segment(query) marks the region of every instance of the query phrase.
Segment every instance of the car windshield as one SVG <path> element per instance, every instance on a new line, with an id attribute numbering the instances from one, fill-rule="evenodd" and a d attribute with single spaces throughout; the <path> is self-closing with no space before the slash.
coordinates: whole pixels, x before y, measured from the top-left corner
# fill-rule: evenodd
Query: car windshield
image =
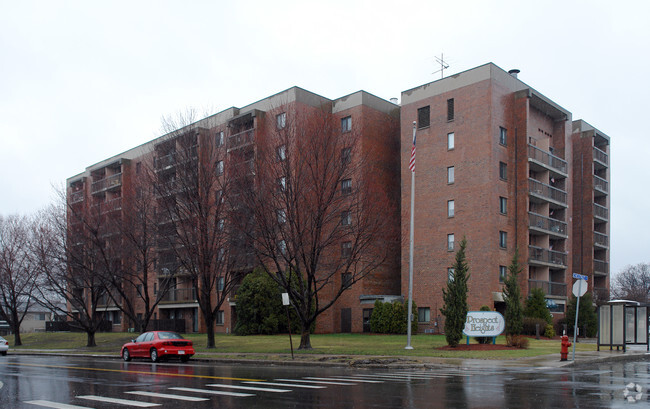
<path id="1" fill-rule="evenodd" d="M 183 337 L 177 333 L 173 332 L 159 332 L 158 334 L 158 338 L 161 339 L 183 339 Z"/>

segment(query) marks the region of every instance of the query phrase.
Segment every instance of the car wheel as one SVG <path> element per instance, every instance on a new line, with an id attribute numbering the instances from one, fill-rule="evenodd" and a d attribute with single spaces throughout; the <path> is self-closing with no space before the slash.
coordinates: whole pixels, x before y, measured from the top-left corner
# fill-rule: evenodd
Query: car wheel
<path id="1" fill-rule="evenodd" d="M 153 347 L 150 351 L 150 357 L 153 363 L 154 362 L 158 362 L 159 358 L 157 350 L 154 348 Z"/>
<path id="2" fill-rule="evenodd" d="M 122 352 L 122 357 L 124 361 L 130 361 L 131 359 L 131 357 L 128 349 L 126 348 L 124 348 Z"/>
<path id="3" fill-rule="evenodd" d="M 188 356 L 181 356 L 180 359 L 181 362 L 185 363 L 189 361 L 190 357 Z"/>
<path id="4" fill-rule="evenodd" d="M 6 356 L 7 355 L 7 351 L 2 351 L 1 354 L 2 356 Z"/>

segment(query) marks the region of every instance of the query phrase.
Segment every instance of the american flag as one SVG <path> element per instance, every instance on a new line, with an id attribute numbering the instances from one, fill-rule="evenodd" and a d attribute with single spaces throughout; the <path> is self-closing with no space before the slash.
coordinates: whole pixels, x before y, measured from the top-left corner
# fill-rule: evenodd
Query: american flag
<path id="1" fill-rule="evenodd" d="M 415 168 L 416 148 L 416 140 L 415 131 L 413 137 L 413 142 L 411 151 L 411 155 L 409 164 L 409 168 L 411 172 L 415 172 Z"/>

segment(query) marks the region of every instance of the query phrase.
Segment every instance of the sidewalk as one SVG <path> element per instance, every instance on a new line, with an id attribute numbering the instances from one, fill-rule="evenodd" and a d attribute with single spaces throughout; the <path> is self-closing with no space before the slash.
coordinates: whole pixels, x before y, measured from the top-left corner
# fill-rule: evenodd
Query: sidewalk
<path id="1" fill-rule="evenodd" d="M 296 355 L 293 360 L 290 354 L 281 354 L 277 355 L 233 353 L 216 356 L 211 353 L 197 353 L 191 361 L 231 364 L 258 365 L 316 366 L 387 368 L 432 368 L 444 366 L 449 367 L 478 368 L 556 368 L 589 365 L 601 362 L 618 361 L 627 361 L 643 359 L 650 359 L 650 354 L 646 350 L 646 346 L 628 346 L 626 352 L 606 349 L 599 351 L 577 351 L 575 355 L 575 361 L 572 360 L 573 355 L 570 349 L 568 361 L 560 361 L 560 353 L 555 354 L 513 359 L 479 359 L 424 357 L 366 356 L 358 355 Z M 74 353 L 74 350 L 30 350 L 22 349 L 10 351 L 10 354 L 34 355 L 69 356 L 83 356 L 101 359 L 121 359 L 117 354 L 84 354 Z"/>

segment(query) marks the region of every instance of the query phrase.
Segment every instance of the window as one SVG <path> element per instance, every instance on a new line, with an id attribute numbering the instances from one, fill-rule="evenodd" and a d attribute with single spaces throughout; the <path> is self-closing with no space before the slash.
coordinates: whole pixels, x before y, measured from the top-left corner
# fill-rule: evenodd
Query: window
<path id="1" fill-rule="evenodd" d="M 507 144 L 507 129 L 500 127 L 499 139 L 499 143 L 502 145 L 506 146 Z"/>
<path id="2" fill-rule="evenodd" d="M 225 221 L 226 220 L 222 218 L 218 220 L 217 225 L 219 231 L 223 231 L 224 229 Z"/>
<path id="3" fill-rule="evenodd" d="M 44 313 L 34 313 L 33 318 L 35 320 L 41 321 L 45 321 L 46 319 L 46 314 Z"/>
<path id="4" fill-rule="evenodd" d="M 454 100 L 453 98 L 447 100 L 447 121 L 453 121 L 454 119 Z"/>
<path id="5" fill-rule="evenodd" d="M 343 148 L 341 154 L 341 158 L 342 164 L 346 164 L 350 163 L 351 159 L 351 148 L 349 147 L 345 148 Z"/>
<path id="6" fill-rule="evenodd" d="M 347 226 L 351 225 L 351 215 L 349 211 L 343 211 L 341 214 L 341 225 Z"/>
<path id="7" fill-rule="evenodd" d="M 158 291 L 158 283 L 154 282 L 154 286 L 153 291 L 154 295 L 157 295 Z"/>
<path id="8" fill-rule="evenodd" d="M 501 231 L 499 231 L 499 246 L 502 248 L 506 248 L 507 246 L 507 232 Z"/>
<path id="9" fill-rule="evenodd" d="M 341 256 L 344 258 L 350 257 L 351 255 L 352 245 L 350 241 L 346 241 L 348 242 L 343 242 L 341 248 Z"/>
<path id="10" fill-rule="evenodd" d="M 455 141 L 455 134 L 452 132 L 447 134 L 447 140 L 448 150 L 452 150 L 454 149 Z"/>
<path id="11" fill-rule="evenodd" d="M 282 255 L 285 255 L 287 251 L 286 243 L 284 240 L 280 240 L 277 244 L 278 249 Z"/>
<path id="12" fill-rule="evenodd" d="M 503 197 L 499 197 L 499 212 L 504 215 L 507 214 L 507 198 Z"/>
<path id="13" fill-rule="evenodd" d="M 225 248 L 219 248 L 217 251 L 217 261 L 219 262 L 223 262 L 225 257 Z"/>
<path id="14" fill-rule="evenodd" d="M 454 268 L 449 268 L 447 269 L 448 277 L 448 282 L 453 282 L 454 280 L 454 276 L 455 272 Z"/>
<path id="15" fill-rule="evenodd" d="M 342 132 L 347 132 L 351 131 L 351 116 L 347 116 L 347 117 L 341 119 L 341 128 Z"/>
<path id="16" fill-rule="evenodd" d="M 285 191 L 286 189 L 286 177 L 282 176 L 283 177 L 278 178 L 278 184 L 279 188 L 281 191 Z"/>
<path id="17" fill-rule="evenodd" d="M 449 184 L 453 184 L 455 180 L 454 169 L 454 167 L 452 166 L 447 168 L 447 183 Z"/>
<path id="18" fill-rule="evenodd" d="M 349 273 L 342 273 L 341 276 L 341 284 L 343 288 L 347 288 L 351 286 L 352 284 L 352 274 L 348 272 Z"/>
<path id="19" fill-rule="evenodd" d="M 417 114 L 418 112 L 418 128 L 420 129 L 425 128 L 430 126 L 430 106 L 424 106 L 426 107 L 419 108 Z"/>
<path id="20" fill-rule="evenodd" d="M 277 220 L 279 224 L 283 224 L 286 223 L 286 211 L 283 209 L 279 209 L 275 212 L 277 212 Z"/>
<path id="21" fill-rule="evenodd" d="M 507 164 L 503 162 L 499 162 L 499 175 L 500 179 L 505 180 L 507 180 Z"/>
<path id="22" fill-rule="evenodd" d="M 113 314 L 113 325 L 120 325 L 122 321 L 121 320 L 121 313 L 118 311 L 114 311 Z"/>
<path id="23" fill-rule="evenodd" d="M 140 174 L 141 172 L 141 162 L 137 162 L 136 165 L 136 174 Z"/>
<path id="24" fill-rule="evenodd" d="M 351 179 L 343 179 L 341 183 L 341 193 L 344 195 L 350 194 L 352 190 Z"/>
<path id="25" fill-rule="evenodd" d="M 454 234 L 448 234 L 447 237 L 447 250 L 449 251 L 453 251 L 454 249 Z"/>
<path id="26" fill-rule="evenodd" d="M 220 203 L 219 202 L 223 203 L 223 194 L 222 190 L 217 190 L 215 193 L 215 199 L 216 203 Z"/>
<path id="27" fill-rule="evenodd" d="M 215 138 L 215 143 L 216 147 L 220 147 L 224 145 L 225 140 L 224 133 L 223 131 L 220 131 L 216 133 Z"/>
<path id="28" fill-rule="evenodd" d="M 505 266 L 499 266 L 499 282 L 502 283 L 506 281 L 507 273 L 507 267 Z"/>
<path id="29" fill-rule="evenodd" d="M 224 165 L 223 161 L 217 161 L 216 166 L 216 174 L 218 175 L 222 175 L 224 172 Z"/>
<path id="30" fill-rule="evenodd" d="M 283 145 L 278 146 L 276 150 L 276 159 L 279 161 L 284 161 L 286 158 L 286 145 L 283 144 Z"/>
<path id="31" fill-rule="evenodd" d="M 276 123 L 277 129 L 282 129 L 286 127 L 286 113 L 284 112 L 282 113 L 277 115 L 276 118 Z"/>
<path id="32" fill-rule="evenodd" d="M 449 218 L 454 217 L 455 213 L 455 201 L 453 200 L 449 200 L 447 203 L 447 210 L 448 216 Z"/>
<path id="33" fill-rule="evenodd" d="M 224 312 L 223 310 L 219 310 L 216 315 L 216 325 L 224 325 Z"/>
<path id="34" fill-rule="evenodd" d="M 220 292 L 224 290 L 225 282 L 225 281 L 224 277 L 218 277 L 217 284 L 217 292 L 218 290 Z"/>
<path id="35" fill-rule="evenodd" d="M 418 310 L 418 322 L 424 323 L 429 322 L 430 322 L 430 308 L 428 307 L 419 307 Z"/>

